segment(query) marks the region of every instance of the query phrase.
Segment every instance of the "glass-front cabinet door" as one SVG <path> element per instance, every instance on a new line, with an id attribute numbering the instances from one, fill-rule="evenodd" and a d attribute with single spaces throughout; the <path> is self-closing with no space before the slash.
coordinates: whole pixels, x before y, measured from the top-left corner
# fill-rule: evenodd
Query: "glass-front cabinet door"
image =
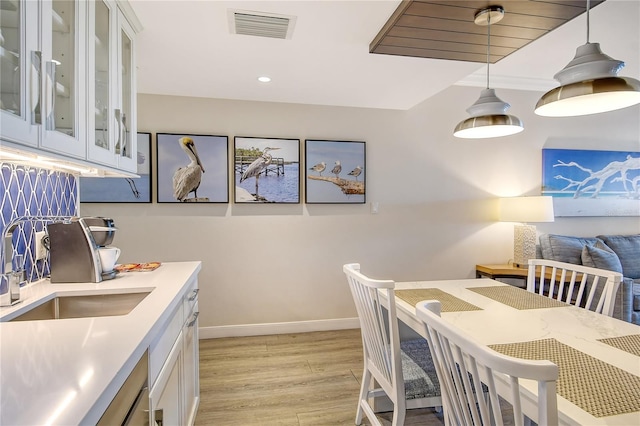
<path id="1" fill-rule="evenodd" d="M 41 87 L 41 54 L 39 47 L 37 31 L 26 31 L 30 28 L 36 28 L 38 24 L 39 3 L 32 1 L 6 0 L 0 0 L 0 125 L 3 139 L 22 144 L 37 146 L 39 134 Z"/>
<path id="2" fill-rule="evenodd" d="M 89 54 L 89 89 L 92 94 L 88 99 L 93 100 L 93 110 L 89 110 L 88 143 L 88 152 L 89 160 L 113 166 L 117 165 L 115 153 L 115 139 L 113 134 L 116 127 L 114 117 L 114 90 L 116 79 L 114 74 L 116 61 L 114 44 L 112 35 L 115 30 L 115 7 L 113 3 L 102 0 L 97 0 L 89 3 L 89 34 L 93 34 L 93 37 L 89 37 Z"/>
<path id="3" fill-rule="evenodd" d="M 86 8 L 88 2 L 73 0 L 50 0 L 42 3 L 51 6 L 43 8 L 42 17 L 43 69 L 44 74 L 43 105 L 42 109 L 43 133 L 41 144 L 45 149 L 81 158 L 86 158 L 86 132 L 87 112 L 86 68 L 80 65 L 86 63 Z"/>
<path id="4" fill-rule="evenodd" d="M 94 102 L 89 119 L 88 150 L 88 159 L 92 161 L 135 173 L 137 169 L 137 143 L 135 109 L 134 37 L 135 33 L 118 7 L 112 0 L 96 0 L 89 3 L 89 33 L 94 35 L 88 39 L 95 45 L 89 45 L 89 76 L 90 102 Z"/>
<path id="5" fill-rule="evenodd" d="M 117 128 L 115 151 L 118 158 L 118 168 L 133 172 L 137 172 L 137 140 L 136 105 L 134 39 L 134 31 L 121 12 L 118 12 L 118 58 L 119 62 L 118 71 L 119 88 L 118 93 L 118 103 L 115 113 Z"/>

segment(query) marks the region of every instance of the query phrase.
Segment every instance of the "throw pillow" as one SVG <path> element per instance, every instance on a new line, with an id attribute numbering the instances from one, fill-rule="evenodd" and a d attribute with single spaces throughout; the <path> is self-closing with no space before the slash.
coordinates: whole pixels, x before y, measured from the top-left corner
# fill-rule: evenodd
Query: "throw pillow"
<path id="1" fill-rule="evenodd" d="M 640 279 L 640 234 L 636 235 L 607 235 L 597 236 L 609 247 L 616 253 L 622 265 L 624 276 L 634 279 Z"/>
<path id="2" fill-rule="evenodd" d="M 544 238 L 541 236 L 542 253 L 544 258 L 561 262 L 576 264 L 581 264 L 582 262 L 581 258 L 583 247 L 587 245 L 593 245 L 597 242 L 597 238 L 585 238 L 550 234 L 546 234 Z M 544 245 L 542 240 L 546 240 Z"/>
<path id="3" fill-rule="evenodd" d="M 591 246 L 589 245 L 585 245 L 582 251 L 581 257 L 583 265 L 596 268 L 622 273 L 622 266 L 617 254 L 602 241 L 598 241 L 595 245 Z"/>

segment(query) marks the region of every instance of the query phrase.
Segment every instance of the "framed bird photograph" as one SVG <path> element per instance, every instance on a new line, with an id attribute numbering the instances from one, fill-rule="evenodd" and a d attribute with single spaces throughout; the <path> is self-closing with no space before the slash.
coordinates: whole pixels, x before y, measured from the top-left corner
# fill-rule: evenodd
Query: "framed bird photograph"
<path id="1" fill-rule="evenodd" d="M 265 138 L 253 137 L 234 137 L 234 157 L 235 203 L 300 203 L 300 139 Z"/>
<path id="2" fill-rule="evenodd" d="M 156 138 L 157 149 L 156 153 L 157 161 L 157 203 L 229 203 L 228 184 L 228 136 L 162 133 L 157 133 Z"/>
<path id="3" fill-rule="evenodd" d="M 305 202 L 309 204 L 317 203 L 352 204 L 360 204 L 365 203 L 365 193 L 366 157 L 365 142 L 355 141 L 315 140 L 305 140 Z"/>
<path id="4" fill-rule="evenodd" d="M 84 203 L 151 203 L 151 171 L 152 167 L 151 152 L 151 133 L 137 132 L 137 173 L 140 178 L 102 177 L 79 177 L 80 200 Z"/>

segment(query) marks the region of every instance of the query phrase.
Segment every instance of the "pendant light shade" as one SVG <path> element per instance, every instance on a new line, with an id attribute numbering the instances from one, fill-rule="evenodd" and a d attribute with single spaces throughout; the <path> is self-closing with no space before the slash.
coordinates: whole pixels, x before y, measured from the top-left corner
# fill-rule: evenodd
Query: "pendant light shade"
<path id="1" fill-rule="evenodd" d="M 589 43 L 589 1 L 587 1 L 587 43 L 578 47 L 574 59 L 553 77 L 562 85 L 542 95 L 536 106 L 535 113 L 542 116 L 559 117 L 579 116 L 600 113 L 625 108 L 640 103 L 640 81 L 632 78 L 616 76 L 624 66 L 624 62 L 612 58 L 602 52 L 598 43 Z"/>
<path id="2" fill-rule="evenodd" d="M 466 110 L 471 116 L 471 117 L 459 123 L 454 130 L 454 136 L 459 138 L 474 139 L 488 138 L 505 136 L 515 134 L 520 132 L 524 129 L 522 122 L 518 117 L 506 114 L 506 110 L 511 106 L 496 96 L 494 89 L 483 89 L 478 100 L 470 107 Z"/>
<path id="3" fill-rule="evenodd" d="M 494 90 L 489 87 L 490 43 L 490 25 L 499 21 L 504 17 L 504 9 L 500 6 L 491 6 L 476 13 L 474 21 L 477 25 L 487 26 L 487 87 L 482 91 L 478 100 L 466 110 L 471 116 L 455 127 L 453 135 L 458 138 L 473 139 L 481 139 L 505 136 L 515 134 L 524 130 L 523 123 L 517 116 L 505 114 L 510 105 L 497 97 Z"/>

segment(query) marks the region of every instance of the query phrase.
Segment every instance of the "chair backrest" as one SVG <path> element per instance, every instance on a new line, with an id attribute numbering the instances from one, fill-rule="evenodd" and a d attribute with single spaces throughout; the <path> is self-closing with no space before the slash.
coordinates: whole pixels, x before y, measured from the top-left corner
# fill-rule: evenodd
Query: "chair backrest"
<path id="1" fill-rule="evenodd" d="M 384 391 L 393 399 L 404 397 L 404 387 L 394 291 L 395 283 L 389 280 L 373 280 L 360 273 L 360 264 L 354 263 L 343 266 L 356 307 L 361 327 L 365 360 L 372 374 Z M 378 289 L 384 289 L 389 302 L 386 319 L 380 303 Z"/>
<path id="2" fill-rule="evenodd" d="M 616 295 L 622 279 L 621 273 L 579 265 L 544 259 L 530 259 L 527 283 L 527 290 L 545 296 L 609 316 L 613 315 Z"/>
<path id="3" fill-rule="evenodd" d="M 502 398 L 511 404 L 513 411 L 512 424 L 521 425 L 525 422 L 522 406 L 524 401 L 530 409 L 537 407 L 538 418 L 533 420 L 542 425 L 558 425 L 556 386 L 558 375 L 558 366 L 547 360 L 526 360 L 503 355 L 476 341 L 463 331 L 439 317 L 441 306 L 439 301 L 431 300 L 419 302 L 416 306 L 417 317 L 424 322 L 428 341 L 442 393 L 445 420 L 445 424 L 460 425 L 496 425 L 501 426 L 510 414 L 509 410 L 501 410 L 497 388 Z M 538 397 L 537 401 L 522 400 L 520 378 L 538 381 Z"/>

